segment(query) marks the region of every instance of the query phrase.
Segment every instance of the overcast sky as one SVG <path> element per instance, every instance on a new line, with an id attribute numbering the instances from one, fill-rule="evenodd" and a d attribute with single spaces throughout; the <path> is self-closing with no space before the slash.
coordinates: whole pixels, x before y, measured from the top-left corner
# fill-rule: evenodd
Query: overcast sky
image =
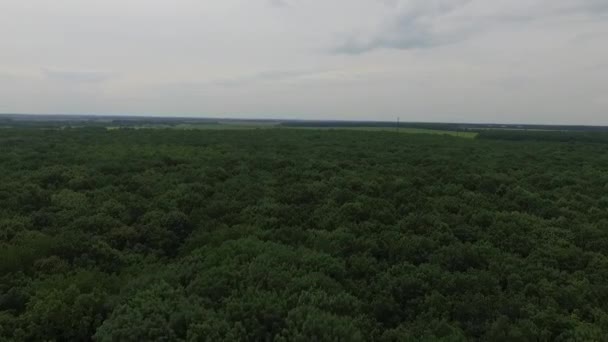
<path id="1" fill-rule="evenodd" d="M 97 0 L 0 0 L 0 113 L 132 114 L 259 118 L 337 119 L 425 121 L 581 124 L 608 124 L 608 0 Z"/>

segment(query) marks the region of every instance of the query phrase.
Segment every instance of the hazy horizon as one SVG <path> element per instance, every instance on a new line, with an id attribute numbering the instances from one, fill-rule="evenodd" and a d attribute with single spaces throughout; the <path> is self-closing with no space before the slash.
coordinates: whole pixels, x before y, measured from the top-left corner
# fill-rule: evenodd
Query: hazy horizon
<path id="1" fill-rule="evenodd" d="M 337 0 L 330 2 L 315 0 L 232 0 L 212 1 L 178 0 L 170 2 L 157 0 L 106 1 L 86 3 L 78 0 L 28 1 L 6 0 L 0 15 L 0 114 L 110 115 L 255 119 L 395 121 L 398 116 L 404 122 L 458 122 L 462 123 L 608 125 L 608 24 L 608 0 Z"/>

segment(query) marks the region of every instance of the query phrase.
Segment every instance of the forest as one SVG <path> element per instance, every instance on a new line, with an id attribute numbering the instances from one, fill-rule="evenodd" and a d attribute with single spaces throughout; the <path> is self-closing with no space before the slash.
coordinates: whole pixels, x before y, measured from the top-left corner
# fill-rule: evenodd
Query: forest
<path id="1" fill-rule="evenodd" d="M 602 341 L 608 333 L 608 134 L 482 131 L 474 140 L 444 135 L 346 130 L 283 129 L 207 130 L 68 128 L 13 127 L 0 129 L 0 341 L 560 341 Z"/>

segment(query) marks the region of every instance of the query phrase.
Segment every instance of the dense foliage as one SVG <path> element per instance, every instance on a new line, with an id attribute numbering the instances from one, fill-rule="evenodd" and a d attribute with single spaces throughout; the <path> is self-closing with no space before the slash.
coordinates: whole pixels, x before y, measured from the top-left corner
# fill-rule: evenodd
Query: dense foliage
<path id="1" fill-rule="evenodd" d="M 533 341 L 602 340 L 608 331 L 608 155 L 603 144 L 488 140 L 380 132 L 295 130 L 205 131 L 72 129 L 59 130 L 3 129 L 0 138 L 0 340 L 13 341 L 235 341 L 375 340 L 379 341 L 446 340 Z"/>

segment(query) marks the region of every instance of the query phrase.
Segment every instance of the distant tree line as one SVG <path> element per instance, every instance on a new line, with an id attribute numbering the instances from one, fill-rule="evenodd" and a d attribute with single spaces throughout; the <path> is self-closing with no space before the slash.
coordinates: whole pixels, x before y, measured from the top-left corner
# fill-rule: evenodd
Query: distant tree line
<path id="1" fill-rule="evenodd" d="M 521 141 L 544 141 L 561 142 L 584 143 L 608 143 L 608 133 L 602 132 L 586 131 L 588 132 L 572 131 L 532 131 L 510 130 L 482 130 L 477 136 L 478 139 L 486 140 L 491 139 L 498 140 Z"/>

